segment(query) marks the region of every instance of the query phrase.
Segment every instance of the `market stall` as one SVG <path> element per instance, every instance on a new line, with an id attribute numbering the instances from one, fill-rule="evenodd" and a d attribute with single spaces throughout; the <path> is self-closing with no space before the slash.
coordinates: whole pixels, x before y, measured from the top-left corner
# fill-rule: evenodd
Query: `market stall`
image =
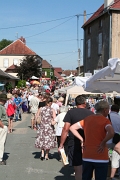
<path id="1" fill-rule="evenodd" d="M 106 93 L 116 91 L 116 92 L 120 92 L 120 59 L 118 58 L 112 58 L 108 60 L 108 66 L 102 69 L 101 70 L 91 77 L 85 82 L 84 87 L 85 91 L 95 92 L 99 92 Z"/>

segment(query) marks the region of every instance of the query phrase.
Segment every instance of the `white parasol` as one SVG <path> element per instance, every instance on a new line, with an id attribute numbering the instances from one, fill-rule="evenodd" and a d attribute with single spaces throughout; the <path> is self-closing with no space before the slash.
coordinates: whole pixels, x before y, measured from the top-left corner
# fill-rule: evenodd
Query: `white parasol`
<path id="1" fill-rule="evenodd" d="M 120 59 L 118 58 L 112 58 L 108 60 L 108 66 L 102 69 L 101 70 L 91 77 L 85 82 L 84 87 L 85 91 L 95 92 L 99 92 L 106 93 L 116 91 L 116 92 L 120 92 Z"/>

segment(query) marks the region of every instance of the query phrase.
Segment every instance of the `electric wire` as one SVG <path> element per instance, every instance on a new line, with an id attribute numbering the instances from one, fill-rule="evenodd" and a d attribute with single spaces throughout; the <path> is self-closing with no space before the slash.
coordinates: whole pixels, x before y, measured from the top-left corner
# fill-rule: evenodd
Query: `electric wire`
<path id="1" fill-rule="evenodd" d="M 59 53 L 53 54 L 41 55 L 42 56 L 47 56 L 54 55 L 65 54 L 77 52 L 78 51 L 71 51 L 73 52 L 69 52 Z"/>
<path id="2" fill-rule="evenodd" d="M 29 38 L 42 34 L 56 28 L 67 22 L 73 18 L 73 17 L 61 23 L 60 24 L 49 29 L 39 33 L 26 37 L 25 36 L 26 39 Z"/>

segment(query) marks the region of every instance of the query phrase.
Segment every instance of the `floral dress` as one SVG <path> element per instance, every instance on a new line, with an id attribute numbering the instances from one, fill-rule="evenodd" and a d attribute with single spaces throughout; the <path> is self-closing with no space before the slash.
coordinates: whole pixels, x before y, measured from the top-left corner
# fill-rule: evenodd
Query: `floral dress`
<path id="1" fill-rule="evenodd" d="M 51 124 L 52 116 L 53 112 L 52 114 L 52 108 L 47 106 L 43 107 L 41 109 L 41 117 L 40 130 L 39 128 L 37 139 L 35 141 L 35 147 L 46 150 L 47 149 L 51 149 L 56 147 L 55 134 L 55 132 L 53 126 Z"/>

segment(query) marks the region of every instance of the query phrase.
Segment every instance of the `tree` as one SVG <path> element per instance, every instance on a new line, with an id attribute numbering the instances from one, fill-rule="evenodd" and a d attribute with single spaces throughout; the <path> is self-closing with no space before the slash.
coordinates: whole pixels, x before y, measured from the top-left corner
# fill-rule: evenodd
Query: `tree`
<path id="1" fill-rule="evenodd" d="M 5 39 L 2 39 L 0 42 L 0 50 L 1 50 L 13 42 L 13 41 Z"/>
<path id="2" fill-rule="evenodd" d="M 37 56 L 33 55 L 35 56 L 27 56 L 22 60 L 21 61 L 20 66 L 18 66 L 16 67 L 16 71 L 18 72 L 17 76 L 19 76 L 22 81 L 23 79 L 27 81 L 29 78 L 33 76 L 33 75 L 37 77 L 41 77 L 41 71 L 42 63 L 42 59 L 41 57 L 36 55 Z"/>
<path id="3" fill-rule="evenodd" d="M 22 87 L 26 87 L 26 81 L 24 80 L 19 80 L 17 84 L 18 89 L 19 88 Z"/>
<path id="4" fill-rule="evenodd" d="M 7 91 L 12 90 L 12 86 L 11 82 L 7 82 L 5 85 L 6 91 L 9 92 Z"/>

